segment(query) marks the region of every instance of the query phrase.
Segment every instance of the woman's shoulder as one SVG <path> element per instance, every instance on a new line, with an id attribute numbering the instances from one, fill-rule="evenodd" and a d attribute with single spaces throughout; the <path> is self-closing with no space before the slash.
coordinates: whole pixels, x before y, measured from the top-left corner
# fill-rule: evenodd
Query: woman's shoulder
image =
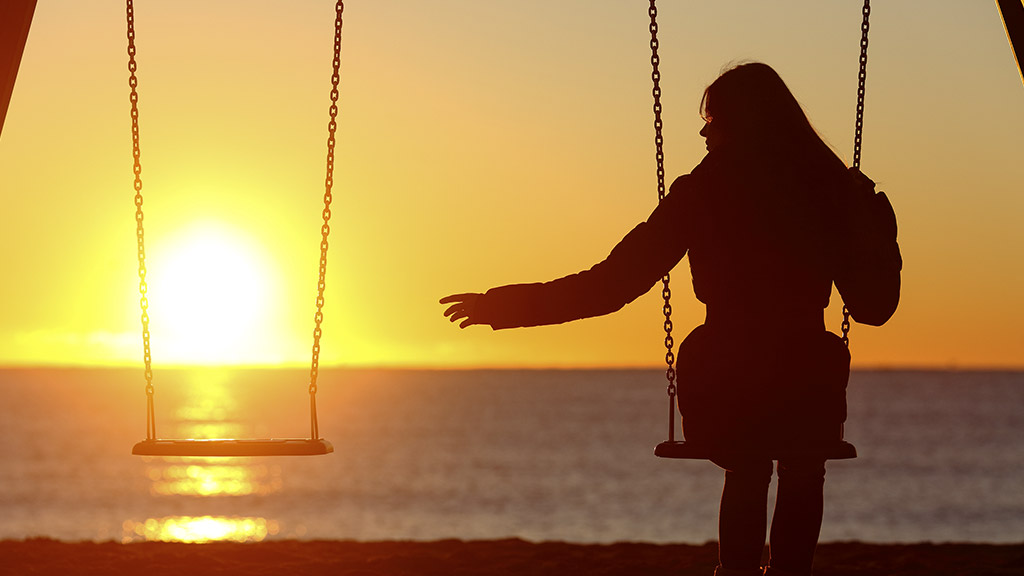
<path id="1" fill-rule="evenodd" d="M 745 158 L 741 151 L 729 146 L 723 146 L 707 153 L 701 161 L 687 174 L 682 175 L 676 178 L 670 187 L 670 193 L 684 195 L 699 195 L 703 192 L 708 192 L 720 187 L 738 174 L 749 173 L 748 169 L 751 161 L 749 157 Z"/>
<path id="2" fill-rule="evenodd" d="M 704 183 L 716 172 L 718 172 L 717 168 L 722 162 L 721 155 L 714 152 L 708 152 L 700 162 L 688 173 L 677 177 L 673 182 L 669 188 L 671 192 L 682 191 L 687 189 L 691 189 Z"/>

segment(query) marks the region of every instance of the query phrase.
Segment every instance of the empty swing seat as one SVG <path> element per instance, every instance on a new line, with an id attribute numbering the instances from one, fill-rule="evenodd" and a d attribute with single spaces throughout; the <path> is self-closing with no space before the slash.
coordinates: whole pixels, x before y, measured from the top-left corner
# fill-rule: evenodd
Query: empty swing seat
<path id="1" fill-rule="evenodd" d="M 272 438 L 260 439 L 151 439 L 142 441 L 135 444 L 132 451 L 133 455 L 154 456 L 213 457 L 278 456 L 322 455 L 334 452 L 332 444 L 324 439 Z"/>
<path id="2" fill-rule="evenodd" d="M 139 277 L 139 286 L 147 404 L 147 426 L 146 439 L 133 445 L 132 454 L 144 456 L 199 457 L 300 456 L 324 455 L 334 452 L 333 444 L 319 437 L 315 402 L 321 345 L 323 313 L 331 199 L 334 180 L 335 151 L 340 75 L 340 57 L 344 2 L 337 0 L 335 7 L 333 66 L 331 100 L 327 145 L 327 167 L 322 218 L 318 284 L 309 387 L 310 401 L 310 438 L 202 439 L 160 439 L 156 437 L 152 359 L 150 340 L 148 287 L 146 280 L 146 263 L 139 130 L 138 87 L 133 0 L 126 0 L 127 18 L 128 62 L 133 142 L 136 235 Z"/>

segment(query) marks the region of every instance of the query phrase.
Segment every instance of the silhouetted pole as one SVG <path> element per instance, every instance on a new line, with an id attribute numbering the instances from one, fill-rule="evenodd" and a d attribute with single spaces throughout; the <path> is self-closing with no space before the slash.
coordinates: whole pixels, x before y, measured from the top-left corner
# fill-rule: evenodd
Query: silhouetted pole
<path id="1" fill-rule="evenodd" d="M 9 104 L 11 99 L 18 70 L 28 35 L 35 6 L 37 0 L 2 0 L 0 4 L 0 83 L 0 133 L 1 135 Z"/>
<path id="2" fill-rule="evenodd" d="M 1024 83 L 1024 70 L 1022 66 L 1024 62 L 1024 0 L 996 0 L 1016 62 L 1021 78 Z"/>

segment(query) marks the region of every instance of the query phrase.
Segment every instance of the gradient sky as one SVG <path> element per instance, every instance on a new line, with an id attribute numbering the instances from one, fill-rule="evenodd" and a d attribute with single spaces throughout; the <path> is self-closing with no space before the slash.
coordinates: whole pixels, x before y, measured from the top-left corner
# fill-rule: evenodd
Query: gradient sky
<path id="1" fill-rule="evenodd" d="M 442 318 L 439 296 L 507 283 L 546 280 L 590 267 L 656 205 L 646 1 L 542 0 L 511 2 L 374 0 L 346 3 L 340 125 L 322 361 L 327 364 L 437 366 L 659 366 L 663 355 L 660 292 L 656 289 L 615 315 L 561 326 L 493 332 L 484 326 L 459 331 Z M 154 363 L 308 363 L 313 321 L 333 26 L 333 1 L 140 1 L 136 8 L 143 166 Z M 855 367 L 1023 367 L 1024 226 L 1024 89 L 993 2 L 928 2 L 877 2 L 872 15 L 863 169 L 888 193 L 897 211 L 905 263 L 902 306 L 885 328 L 853 327 Z M 141 362 L 124 9 L 120 2 L 39 0 L 0 145 L 0 271 L 0 364 L 136 364 Z M 816 126 L 847 162 L 851 161 L 861 2 L 663 2 L 659 9 L 667 167 L 670 177 L 688 172 L 705 153 L 697 107 L 703 90 L 730 61 L 761 60 L 778 69 Z M 703 319 L 684 262 L 674 273 L 676 341 Z M 770 337 L 772 326 L 751 326 L 752 337 Z M 828 312 L 829 326 L 839 330 L 836 302 Z"/>

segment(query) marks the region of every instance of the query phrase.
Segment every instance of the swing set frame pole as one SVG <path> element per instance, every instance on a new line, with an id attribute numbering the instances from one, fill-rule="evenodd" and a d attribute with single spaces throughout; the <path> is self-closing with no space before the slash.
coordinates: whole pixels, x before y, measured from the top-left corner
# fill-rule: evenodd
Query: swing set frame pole
<path id="1" fill-rule="evenodd" d="M 13 92 L 16 79 L 27 40 L 37 0 L 6 0 L 0 3 L 0 135 L 2 130 Z"/>
<path id="2" fill-rule="evenodd" d="M 1021 78 L 1024 83 L 1024 69 L 1022 65 L 1024 61 L 1024 2 L 1020 0 L 996 0 L 997 7 L 1004 25 L 1008 40 Z"/>

